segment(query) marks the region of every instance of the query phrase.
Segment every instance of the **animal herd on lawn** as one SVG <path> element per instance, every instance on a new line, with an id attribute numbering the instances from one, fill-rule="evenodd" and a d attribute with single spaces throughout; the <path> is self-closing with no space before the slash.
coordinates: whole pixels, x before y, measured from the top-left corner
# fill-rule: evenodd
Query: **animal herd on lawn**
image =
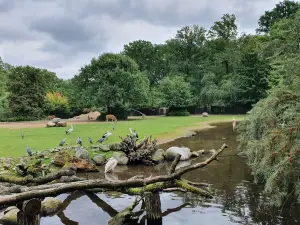
<path id="1" fill-rule="evenodd" d="M 111 157 L 107 162 L 105 166 L 105 173 L 112 172 L 114 172 L 114 168 L 117 166 L 118 162 L 114 157 Z M 102 137 L 97 140 L 97 143 L 101 144 L 102 143 L 110 136 L 113 134 L 109 131 L 106 131 L 102 136 Z M 115 128 L 114 123 L 117 122 L 117 118 L 113 115 L 112 114 L 108 114 L 107 116 L 106 114 L 106 121 L 107 121 L 111 120 L 113 123 L 113 130 L 115 130 Z M 74 130 L 73 124 L 71 124 L 71 127 L 65 131 L 66 136 L 67 135 L 71 135 L 71 134 Z M 64 146 L 65 144 L 68 145 L 68 143 L 66 143 L 67 138 L 65 137 L 60 141 L 59 146 L 60 147 Z M 138 135 L 135 130 L 134 130 L 131 128 L 129 128 L 131 135 L 136 137 L 138 140 Z M 33 153 L 31 148 L 27 146 L 26 149 L 27 153 L 30 157 L 34 154 Z M 81 137 L 78 137 L 76 141 L 76 145 L 77 144 L 80 146 L 84 145 L 83 144 Z M 25 139 L 25 135 L 24 132 L 21 132 L 21 137 L 23 141 Z M 93 144 L 94 143 L 91 137 L 88 137 L 88 140 L 90 144 Z M 48 119 L 52 119 L 56 117 L 54 115 L 52 116 L 48 116 Z"/>

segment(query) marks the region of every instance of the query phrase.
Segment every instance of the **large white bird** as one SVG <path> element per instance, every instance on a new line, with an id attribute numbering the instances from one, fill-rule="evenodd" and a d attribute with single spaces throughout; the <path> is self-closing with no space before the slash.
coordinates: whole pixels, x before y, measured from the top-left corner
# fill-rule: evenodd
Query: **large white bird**
<path id="1" fill-rule="evenodd" d="M 137 141 L 138 139 L 138 135 L 135 130 L 134 130 L 131 128 L 129 128 L 130 132 L 132 136 L 136 137 Z"/>
<path id="2" fill-rule="evenodd" d="M 118 163 L 118 161 L 113 157 L 111 157 L 108 161 L 105 166 L 105 173 L 107 173 L 111 171 L 114 173 L 114 170 Z"/>
<path id="3" fill-rule="evenodd" d="M 96 141 L 100 143 L 101 143 L 108 138 L 108 136 L 112 135 L 113 134 L 109 131 L 108 131 L 98 140 Z"/>
<path id="4" fill-rule="evenodd" d="M 69 128 L 66 132 L 67 135 L 72 133 L 70 132 L 73 132 L 73 125 L 71 123 L 71 128 Z"/>
<path id="5" fill-rule="evenodd" d="M 233 117 L 232 121 L 233 131 L 235 129 L 236 125 L 236 121 L 234 117 Z"/>

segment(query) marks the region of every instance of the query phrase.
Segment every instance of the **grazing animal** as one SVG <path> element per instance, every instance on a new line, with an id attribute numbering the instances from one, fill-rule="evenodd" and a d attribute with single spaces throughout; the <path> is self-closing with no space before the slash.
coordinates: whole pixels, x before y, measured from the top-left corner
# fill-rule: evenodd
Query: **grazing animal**
<path id="1" fill-rule="evenodd" d="M 111 157 L 108 161 L 105 166 L 105 173 L 107 173 L 111 171 L 114 173 L 114 170 L 118 163 L 118 161 L 113 157 Z"/>
<path id="2" fill-rule="evenodd" d="M 50 120 L 54 119 L 55 118 L 57 117 L 54 115 L 48 115 L 47 119 Z"/>
<path id="3" fill-rule="evenodd" d="M 100 143 L 102 143 L 106 138 L 107 140 L 108 135 L 109 136 L 113 134 L 109 131 L 108 131 L 98 140 L 96 141 Z"/>
<path id="4" fill-rule="evenodd" d="M 66 132 L 67 135 L 72 133 L 70 132 L 73 132 L 73 125 L 71 125 L 71 129 L 70 127 Z"/>
<path id="5" fill-rule="evenodd" d="M 82 141 L 81 137 L 78 137 L 77 142 L 76 143 L 80 145 L 81 147 L 82 145 Z"/>
<path id="6" fill-rule="evenodd" d="M 30 147 L 26 147 L 26 150 L 29 156 L 32 156 L 32 151 Z"/>
<path id="7" fill-rule="evenodd" d="M 89 136 L 88 139 L 91 145 L 92 143 L 93 145 L 93 142 L 91 138 Z"/>
<path id="8" fill-rule="evenodd" d="M 138 135 L 135 130 L 134 130 L 130 128 L 129 129 L 132 136 L 136 137 L 137 141 L 139 139 Z"/>
<path id="9" fill-rule="evenodd" d="M 21 132 L 21 138 L 24 139 L 24 132 Z"/>
<path id="10" fill-rule="evenodd" d="M 113 115 L 112 114 L 108 114 L 107 116 L 106 114 L 106 121 L 112 120 L 111 121 L 117 122 L 117 118 Z"/>
<path id="11" fill-rule="evenodd" d="M 63 146 L 65 143 L 67 138 L 64 138 L 64 139 L 60 141 L 59 146 Z"/>
<path id="12" fill-rule="evenodd" d="M 236 125 L 236 121 L 234 117 L 233 117 L 232 121 L 233 131 L 235 129 Z"/>

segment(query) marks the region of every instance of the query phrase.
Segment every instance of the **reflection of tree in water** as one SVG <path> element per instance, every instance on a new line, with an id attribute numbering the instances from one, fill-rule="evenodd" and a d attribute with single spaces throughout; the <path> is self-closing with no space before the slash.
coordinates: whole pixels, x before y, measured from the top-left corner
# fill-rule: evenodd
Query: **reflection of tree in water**
<path id="1" fill-rule="evenodd" d="M 119 212 L 100 198 L 94 193 L 90 192 L 84 192 L 76 191 L 69 195 L 63 202 L 62 208 L 61 208 L 60 212 L 57 213 L 57 215 L 60 219 L 61 222 L 66 225 L 78 225 L 79 223 L 75 221 L 74 221 L 66 216 L 63 211 L 67 209 L 67 208 L 72 202 L 73 201 L 83 196 L 87 196 L 90 200 L 105 212 L 111 217 L 115 217 Z M 148 224 L 157 225 L 162 225 L 162 221 L 147 221 L 146 219 L 146 215 L 143 215 L 143 210 L 139 213 L 138 211 L 136 215 L 142 218 L 127 222 L 126 225 L 144 225 Z M 169 214 L 177 212 L 189 205 L 191 205 L 189 203 L 185 203 L 175 208 L 168 209 L 164 212 L 162 212 L 162 216 L 164 217 L 169 215 Z M 145 207 L 144 203 L 141 204 L 141 209 L 144 209 Z"/>
<path id="2" fill-rule="evenodd" d="M 268 199 L 262 195 L 262 188 L 249 182 L 243 182 L 237 186 L 235 191 L 233 193 L 223 192 L 214 189 L 214 191 L 217 197 L 209 201 L 205 200 L 194 194 L 190 193 L 177 193 L 177 197 L 178 196 L 182 197 L 184 203 L 190 203 L 192 208 L 200 207 L 203 209 L 202 213 L 205 213 L 205 208 L 215 207 L 215 204 L 221 205 L 220 209 L 223 214 L 227 214 L 231 222 L 236 223 L 245 224 L 258 224 L 279 225 L 277 224 L 286 225 L 294 225 L 299 224 L 300 218 L 300 213 L 299 215 L 300 208 L 299 204 L 294 204 L 288 201 L 283 208 L 277 208 L 268 206 Z"/>

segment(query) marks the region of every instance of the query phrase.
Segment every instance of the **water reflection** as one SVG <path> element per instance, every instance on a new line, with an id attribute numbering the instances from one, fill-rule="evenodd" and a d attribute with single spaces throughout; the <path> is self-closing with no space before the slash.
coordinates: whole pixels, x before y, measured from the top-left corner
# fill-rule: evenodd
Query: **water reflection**
<path id="1" fill-rule="evenodd" d="M 204 169 L 199 169 L 186 174 L 185 178 L 195 182 L 202 182 L 210 184 L 214 193 L 215 198 L 208 200 L 204 200 L 196 195 L 189 193 L 163 193 L 160 195 L 163 215 L 162 225 L 179 225 L 183 224 L 196 225 L 228 225 L 239 224 L 252 225 L 256 224 L 269 225 L 294 225 L 299 224 L 300 219 L 299 208 L 298 204 L 287 203 L 284 208 L 280 209 L 272 208 L 266 205 L 267 199 L 262 196 L 262 188 L 252 183 L 252 178 L 250 171 L 243 158 L 237 156 L 235 151 L 237 144 L 235 140 L 235 134 L 232 130 L 231 123 L 218 125 L 219 128 L 202 131 L 197 136 L 190 138 L 182 138 L 170 143 L 159 146 L 165 149 L 171 146 L 186 146 L 194 150 L 205 149 L 217 149 L 225 142 L 229 147 L 219 158 L 219 162 L 214 162 Z M 133 203 L 136 197 L 113 192 L 97 194 L 80 192 L 60 195 L 59 197 L 64 203 L 62 211 L 57 215 L 50 217 L 42 218 L 41 225 L 73 225 L 77 224 L 84 225 L 108 224 L 108 221 L 118 213 Z M 165 174 L 171 163 L 165 163 L 154 167 L 136 166 L 117 166 L 115 170 L 115 174 L 104 175 L 104 168 L 98 173 L 81 174 L 81 176 L 88 178 L 99 178 L 124 180 L 136 175 L 143 175 L 146 177 Z M 133 224 L 146 224 L 146 218 L 144 214 Z M 202 159 L 196 159 L 193 163 L 204 160 Z M 190 160 L 181 164 L 190 163 Z M 140 205 L 136 209 L 144 207 Z"/>

